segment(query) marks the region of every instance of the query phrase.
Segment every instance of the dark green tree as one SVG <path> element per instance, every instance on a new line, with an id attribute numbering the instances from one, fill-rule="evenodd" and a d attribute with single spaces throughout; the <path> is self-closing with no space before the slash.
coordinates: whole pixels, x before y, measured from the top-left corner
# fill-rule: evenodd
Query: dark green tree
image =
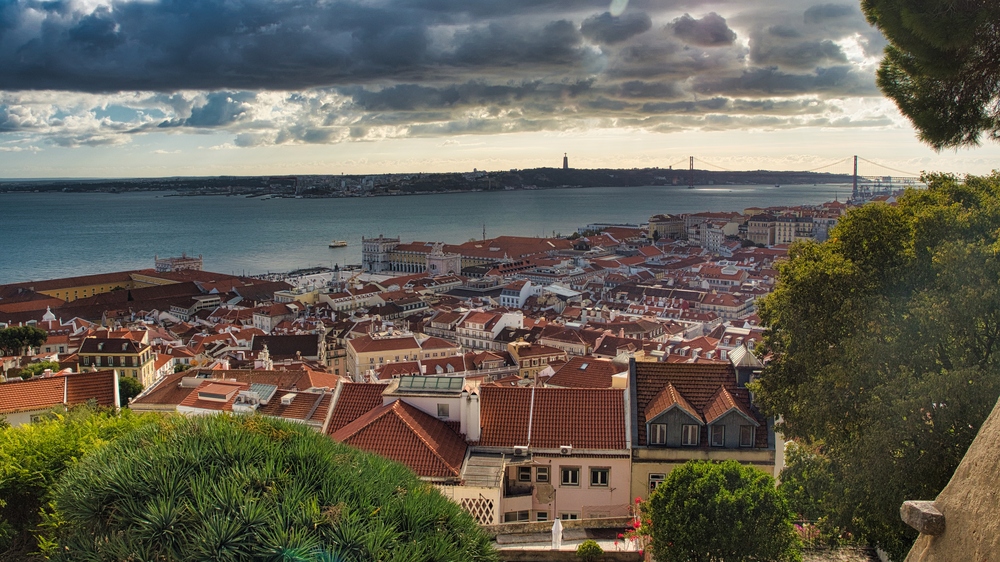
<path id="1" fill-rule="evenodd" d="M 41 374 L 47 369 L 50 369 L 54 372 L 60 371 L 60 367 L 58 362 L 50 361 L 40 361 L 42 362 L 31 363 L 23 367 L 19 372 L 19 376 L 24 379 L 28 379 Z"/>
<path id="2" fill-rule="evenodd" d="M 792 514 L 785 499 L 775 487 L 774 478 L 757 469 L 731 460 L 720 463 L 692 460 L 671 472 L 665 482 L 654 491 L 649 500 L 652 523 L 652 551 L 657 561 L 664 562 L 798 561 L 801 557 L 798 538 L 792 525 Z"/>
<path id="3" fill-rule="evenodd" d="M 826 243 L 802 243 L 792 247 L 789 261 L 780 266 L 778 288 L 761 303 L 760 315 L 767 328 L 763 350 L 774 355 L 757 384 L 757 397 L 769 413 L 783 416 L 782 432 L 807 444 L 822 444 L 835 487 L 824 507 L 832 522 L 886 550 L 894 559 L 902 559 L 916 534 L 899 519 L 899 507 L 905 500 L 934 498 L 949 479 L 1000 394 L 1000 256 L 1000 175 L 958 179 L 948 176 L 931 176 L 928 190 L 907 192 L 896 206 L 869 204 L 844 215 Z"/>
<path id="4" fill-rule="evenodd" d="M 49 492 L 65 470 L 87 454 L 142 425 L 162 422 L 164 418 L 156 415 L 136 415 L 126 411 L 118 415 L 112 412 L 94 410 L 81 405 L 66 413 L 55 412 L 44 420 L 17 427 L 0 425 L 0 560 L 24 560 L 38 550 L 36 527 L 41 521 L 39 512 L 47 502 Z"/>
<path id="5" fill-rule="evenodd" d="M 47 339 L 47 332 L 39 328 L 32 326 L 14 326 L 6 328 L 0 329 L 0 355 L 19 355 L 25 352 L 26 348 L 33 348 L 44 344 Z"/>
<path id="6" fill-rule="evenodd" d="M 255 560 L 426 561 L 439 560 L 488 561 L 497 560 L 489 538 L 468 514 L 400 464 L 339 444 L 305 426 L 259 416 L 213 416 L 171 419 L 162 427 L 142 428 L 91 454 L 63 475 L 53 494 L 54 513 L 49 522 L 52 535 L 45 552 L 55 560 Z"/>
<path id="7" fill-rule="evenodd" d="M 119 405 L 123 407 L 128 406 L 130 400 L 140 394 L 144 388 L 141 382 L 139 382 L 136 378 L 125 376 L 119 376 Z"/>
<path id="8" fill-rule="evenodd" d="M 982 133 L 994 140 L 1000 138 L 1000 51 L 1000 4 L 993 0 L 862 0 L 862 7 L 869 21 L 878 28 L 890 42 L 877 75 L 877 83 L 882 90 L 914 124 L 921 140 L 938 149 L 978 144 Z"/>

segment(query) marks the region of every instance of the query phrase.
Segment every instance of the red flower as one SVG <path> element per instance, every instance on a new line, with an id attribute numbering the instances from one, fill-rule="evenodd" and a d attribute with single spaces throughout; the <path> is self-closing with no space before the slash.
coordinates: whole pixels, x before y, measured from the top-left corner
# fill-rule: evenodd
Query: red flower
<path id="1" fill-rule="evenodd" d="M 617 537 L 618 539 L 622 539 L 624 538 L 624 534 L 623 533 L 619 533 Z"/>
<path id="2" fill-rule="evenodd" d="M 640 497 L 636 497 L 635 499 L 635 503 L 638 504 L 640 504 L 642 500 L 641 499 Z"/>

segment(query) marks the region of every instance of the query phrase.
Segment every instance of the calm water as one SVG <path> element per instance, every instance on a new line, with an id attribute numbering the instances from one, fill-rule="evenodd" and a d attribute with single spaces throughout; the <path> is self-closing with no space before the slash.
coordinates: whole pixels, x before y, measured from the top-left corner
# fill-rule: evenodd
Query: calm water
<path id="1" fill-rule="evenodd" d="M 485 223 L 487 237 L 502 235 L 547 236 L 554 232 L 568 234 L 591 222 L 640 223 L 653 214 L 707 211 L 740 211 L 749 206 L 812 204 L 850 196 L 850 186 L 788 186 L 714 186 L 688 189 L 684 186 L 573 189 L 337 199 L 248 199 L 240 197 L 164 197 L 165 193 L 135 192 L 119 194 L 93 193 L 0 193 L 0 284 L 5 283 L 152 267 L 155 256 L 204 255 L 205 269 L 229 273 L 285 271 L 308 266 L 361 263 L 361 236 L 399 236 L 405 241 L 420 240 L 458 243 L 480 237 Z M 351 246 L 334 250 L 326 247 L 331 239 L 346 239 Z"/>

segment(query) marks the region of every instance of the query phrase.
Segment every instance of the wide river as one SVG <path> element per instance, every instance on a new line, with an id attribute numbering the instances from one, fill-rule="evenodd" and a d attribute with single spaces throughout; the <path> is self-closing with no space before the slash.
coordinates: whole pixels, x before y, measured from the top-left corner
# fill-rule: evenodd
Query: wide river
<path id="1" fill-rule="evenodd" d="M 688 189 L 684 186 L 567 189 L 461 193 L 387 197 L 319 199 L 269 199 L 217 196 L 191 197 L 163 197 L 169 192 L 85 193 L 0 193 L 0 284 L 153 267 L 154 256 L 203 255 L 205 270 L 245 274 L 287 271 L 303 267 L 360 264 L 362 236 L 399 236 L 405 241 L 419 240 L 458 243 L 481 237 L 485 225 L 487 238 L 501 235 L 550 236 L 553 232 L 567 235 L 593 222 L 642 223 L 654 214 L 711 211 L 739 211 L 754 206 L 813 204 L 850 197 L 850 186 L 814 185 L 761 186 L 757 185 L 725 185 Z M 327 244 L 336 238 L 350 242 L 347 248 L 330 249 Z"/>

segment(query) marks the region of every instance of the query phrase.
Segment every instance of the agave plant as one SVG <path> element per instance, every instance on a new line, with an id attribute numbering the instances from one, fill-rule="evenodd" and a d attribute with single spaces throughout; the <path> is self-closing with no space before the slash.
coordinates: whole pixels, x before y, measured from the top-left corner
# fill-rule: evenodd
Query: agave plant
<path id="1" fill-rule="evenodd" d="M 54 520 L 48 556 L 55 560 L 102 560 L 185 561 L 189 560 L 342 561 L 496 560 L 489 539 L 466 513 L 402 466 L 337 443 L 302 426 L 260 417 L 211 416 L 195 418 L 173 418 L 170 422 L 142 428 L 96 452 L 65 473 L 53 491 Z"/>

